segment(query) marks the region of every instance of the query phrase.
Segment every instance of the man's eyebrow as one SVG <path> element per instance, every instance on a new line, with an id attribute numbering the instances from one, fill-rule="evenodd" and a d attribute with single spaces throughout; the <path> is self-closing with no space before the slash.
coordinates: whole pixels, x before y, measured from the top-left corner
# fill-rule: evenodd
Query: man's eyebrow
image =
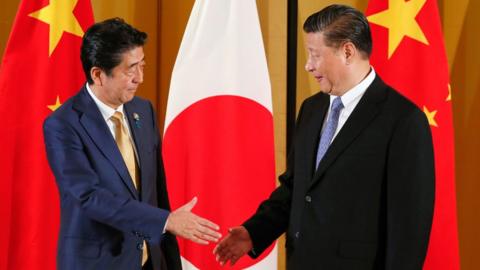
<path id="1" fill-rule="evenodd" d="M 143 62 L 145 62 L 145 57 L 143 58 L 139 61 L 131 64 L 130 66 L 129 64 L 129 68 L 139 64 Z"/>

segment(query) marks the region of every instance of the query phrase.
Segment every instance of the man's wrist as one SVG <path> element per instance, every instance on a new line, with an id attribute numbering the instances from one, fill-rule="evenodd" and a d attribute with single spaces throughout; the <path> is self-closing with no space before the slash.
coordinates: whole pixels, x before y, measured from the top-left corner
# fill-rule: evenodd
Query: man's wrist
<path id="1" fill-rule="evenodd" d="M 169 214 L 164 225 L 164 227 L 162 233 L 163 234 L 165 234 L 167 231 L 167 227 L 169 220 L 170 214 Z"/>

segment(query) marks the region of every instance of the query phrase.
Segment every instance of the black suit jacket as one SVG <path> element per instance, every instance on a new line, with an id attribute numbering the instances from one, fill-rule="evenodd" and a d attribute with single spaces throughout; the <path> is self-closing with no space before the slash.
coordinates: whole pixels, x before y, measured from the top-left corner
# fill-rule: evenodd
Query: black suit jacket
<path id="1" fill-rule="evenodd" d="M 60 195 L 61 217 L 58 244 L 57 269 L 77 269 L 86 270 L 105 269 L 128 270 L 141 269 L 142 244 L 144 240 L 148 243 L 154 269 L 159 270 L 161 263 L 166 262 L 169 270 L 181 269 L 178 247 L 175 237 L 163 231 L 170 207 L 168 199 L 161 155 L 161 145 L 154 110 L 149 102 L 137 97 L 123 105 L 138 155 L 141 184 L 141 194 L 136 190 L 113 137 L 95 102 L 84 86 L 79 93 L 66 102 L 46 119 L 44 125 L 44 136 L 49 163 L 55 176 Z M 139 115 L 137 120 L 133 119 L 133 114 Z M 160 261 L 162 252 L 164 261 Z"/>
<path id="2" fill-rule="evenodd" d="M 329 106 L 329 96 L 321 92 L 305 100 L 299 114 L 293 146 L 288 159 L 287 171 L 280 177 L 281 185 L 271 194 L 270 198 L 262 203 L 254 216 L 244 223 L 251 236 L 254 246 L 250 256 L 257 256 L 282 233 L 286 231 L 287 266 L 289 270 L 295 269 L 330 270 L 334 269 L 357 270 L 421 270 L 427 250 L 434 206 L 434 162 L 432 141 L 429 125 L 424 113 L 411 102 L 383 83 L 380 78 L 376 77 L 328 149 L 317 170 L 314 166 L 322 124 Z"/>

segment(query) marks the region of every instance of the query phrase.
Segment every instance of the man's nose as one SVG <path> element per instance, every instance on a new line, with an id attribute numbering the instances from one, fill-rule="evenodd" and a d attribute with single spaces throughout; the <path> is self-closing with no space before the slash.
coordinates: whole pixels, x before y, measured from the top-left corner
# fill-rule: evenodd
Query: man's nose
<path id="1" fill-rule="evenodd" d="M 314 70 L 313 65 L 309 62 L 311 61 L 307 61 L 307 63 L 305 65 L 305 70 L 308 72 L 312 72 Z"/>
<path id="2" fill-rule="evenodd" d="M 144 74 L 143 70 L 141 68 L 137 68 L 137 70 L 134 78 L 134 82 L 140 84 L 143 82 L 143 78 Z"/>

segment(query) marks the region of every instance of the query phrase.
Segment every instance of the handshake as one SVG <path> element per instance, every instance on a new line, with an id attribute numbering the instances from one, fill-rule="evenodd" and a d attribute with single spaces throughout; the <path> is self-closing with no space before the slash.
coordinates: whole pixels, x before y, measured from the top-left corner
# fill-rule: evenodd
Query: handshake
<path id="1" fill-rule="evenodd" d="M 218 242 L 222 235 L 217 231 L 221 228 L 214 223 L 208 220 L 193 214 L 191 211 L 197 202 L 197 198 L 195 196 L 191 201 L 181 207 L 178 208 L 169 215 L 165 230 L 171 233 L 199 244 L 205 245 L 211 242 Z M 232 266 L 244 255 L 252 249 L 253 245 L 249 233 L 243 226 L 229 228 L 229 234 L 219 242 L 213 251 L 217 261 L 223 266 L 229 261 Z"/>

